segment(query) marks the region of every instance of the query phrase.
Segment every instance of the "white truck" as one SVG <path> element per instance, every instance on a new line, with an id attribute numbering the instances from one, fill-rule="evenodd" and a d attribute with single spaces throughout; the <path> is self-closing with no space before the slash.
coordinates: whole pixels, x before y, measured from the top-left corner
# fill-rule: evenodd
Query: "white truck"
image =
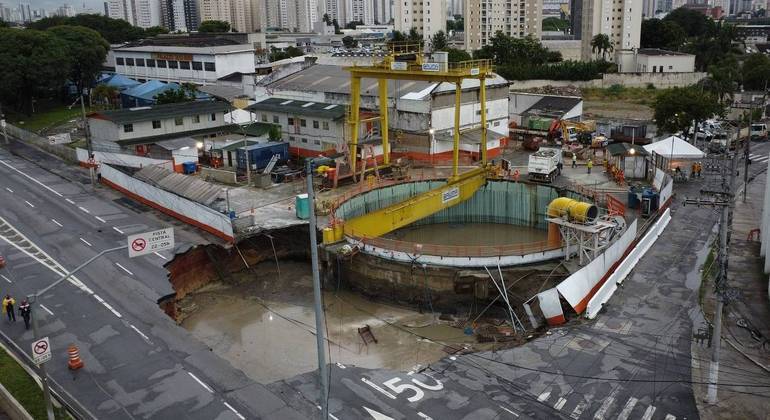
<path id="1" fill-rule="evenodd" d="M 545 148 L 541 147 L 538 151 L 529 156 L 528 165 L 528 178 L 533 181 L 550 182 L 558 175 L 560 163 L 562 165 L 562 153 L 560 149 L 552 148 Z"/>

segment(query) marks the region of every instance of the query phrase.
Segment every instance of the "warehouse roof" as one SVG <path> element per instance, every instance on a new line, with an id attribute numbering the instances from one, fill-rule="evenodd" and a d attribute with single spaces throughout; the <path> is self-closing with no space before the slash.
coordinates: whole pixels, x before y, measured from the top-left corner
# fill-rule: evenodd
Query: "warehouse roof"
<path id="1" fill-rule="evenodd" d="M 284 113 L 295 115 L 307 116 L 331 119 L 336 119 L 343 118 L 346 111 L 346 107 L 342 105 L 313 102 L 276 98 L 269 98 L 251 105 L 247 109 L 255 111 L 266 111 Z"/>
<path id="2" fill-rule="evenodd" d="M 227 102 L 213 101 L 194 101 L 190 102 L 178 103 L 114 110 L 110 110 L 94 112 L 89 114 L 89 118 L 101 119 L 111 121 L 117 124 L 122 124 L 155 120 L 186 116 L 206 114 L 217 112 L 226 112 L 230 110 L 231 106 Z"/>
<path id="3" fill-rule="evenodd" d="M 238 44 L 234 45 L 199 46 L 155 45 L 131 46 L 115 48 L 114 52 L 143 52 L 166 53 L 191 54 L 228 54 L 244 52 L 254 52 L 254 47 L 250 44 Z"/>
<path id="4" fill-rule="evenodd" d="M 637 50 L 637 54 L 641 55 L 654 56 L 687 56 L 692 54 L 685 53 L 674 51 L 666 50 L 655 48 L 641 48 Z"/>
<path id="5" fill-rule="evenodd" d="M 240 126 L 233 124 L 227 124 L 227 125 L 177 133 L 170 133 L 144 137 L 133 138 L 125 140 L 120 140 L 116 141 L 119 145 L 124 146 L 143 144 L 157 144 L 164 141 L 178 138 L 181 136 L 193 137 L 194 136 L 204 136 L 214 134 L 231 133 L 235 132 L 240 133 Z"/>
<path id="6" fill-rule="evenodd" d="M 571 110 L 582 102 L 582 98 L 578 97 L 554 96 L 545 96 L 523 112 L 529 114 L 555 116 L 560 117 Z"/>
<path id="7" fill-rule="evenodd" d="M 607 150 L 609 154 L 613 156 L 620 155 L 628 156 L 632 155 L 631 150 L 635 150 L 634 151 L 633 155 L 642 156 L 648 156 L 650 153 L 641 145 L 636 144 L 632 145 L 628 143 L 623 142 L 621 143 L 612 143 L 607 146 Z"/>

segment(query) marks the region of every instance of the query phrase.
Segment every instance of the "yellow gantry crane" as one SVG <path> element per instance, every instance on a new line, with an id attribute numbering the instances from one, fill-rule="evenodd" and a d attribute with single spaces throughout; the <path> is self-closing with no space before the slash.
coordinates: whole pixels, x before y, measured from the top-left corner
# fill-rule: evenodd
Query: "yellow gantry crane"
<path id="1" fill-rule="evenodd" d="M 487 146 L 486 93 L 485 78 L 492 76 L 493 69 L 491 60 L 476 60 L 452 63 L 425 62 L 420 44 L 408 43 L 392 43 L 388 54 L 381 63 L 370 66 L 353 66 L 344 68 L 351 73 L 351 101 L 348 124 L 351 171 L 357 173 L 357 161 L 359 124 L 379 119 L 382 139 L 383 166 L 390 165 L 390 155 L 388 109 L 388 80 L 399 80 L 455 83 L 455 96 L 452 173 L 446 185 L 414 197 L 408 200 L 344 222 L 344 233 L 363 238 L 380 236 L 449 207 L 456 205 L 470 198 L 486 181 Z M 481 133 L 481 167 L 459 175 L 460 124 L 460 114 L 462 95 L 462 83 L 463 79 L 478 79 L 480 83 Z M 379 116 L 365 119 L 360 118 L 361 81 L 364 77 L 378 80 Z"/>

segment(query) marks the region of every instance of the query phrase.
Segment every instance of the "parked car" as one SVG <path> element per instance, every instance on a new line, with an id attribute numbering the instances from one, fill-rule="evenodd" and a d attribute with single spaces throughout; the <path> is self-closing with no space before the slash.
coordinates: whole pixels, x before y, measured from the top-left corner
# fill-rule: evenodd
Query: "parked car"
<path id="1" fill-rule="evenodd" d="M 755 123 L 751 125 L 750 132 L 750 138 L 753 140 L 768 140 L 768 129 L 766 123 Z"/>

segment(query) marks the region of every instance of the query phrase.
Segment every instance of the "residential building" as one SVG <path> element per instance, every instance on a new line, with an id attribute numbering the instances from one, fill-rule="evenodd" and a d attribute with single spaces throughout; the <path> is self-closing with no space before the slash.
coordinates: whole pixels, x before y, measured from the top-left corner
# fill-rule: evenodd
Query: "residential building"
<path id="1" fill-rule="evenodd" d="M 684 53 L 651 48 L 643 48 L 636 50 L 622 50 L 617 53 L 616 61 L 619 73 L 671 73 L 694 72 L 695 68 L 695 55 Z"/>
<path id="2" fill-rule="evenodd" d="M 582 10 L 583 8 L 581 35 L 583 60 L 590 60 L 601 56 L 601 53 L 592 51 L 591 42 L 596 35 L 605 34 L 609 37 L 614 51 L 638 49 L 640 45 L 640 39 L 642 15 L 642 0 L 582 0 Z M 606 58 L 613 61 L 613 56 L 610 52 Z"/>
<path id="3" fill-rule="evenodd" d="M 56 10 L 55 14 L 58 16 L 68 17 L 72 17 L 76 15 L 74 7 L 68 4 L 64 4 L 59 7 Z"/>
<path id="4" fill-rule="evenodd" d="M 205 21 L 216 20 L 224 21 L 230 23 L 232 26 L 232 15 L 231 0 L 200 0 L 199 5 L 199 9 L 201 22 Z"/>
<path id="5" fill-rule="evenodd" d="M 449 0 L 449 14 L 452 16 L 462 15 L 464 12 L 463 5 L 464 1 L 462 0 Z"/>
<path id="6" fill-rule="evenodd" d="M 342 152 L 346 149 L 345 122 L 346 107 L 342 105 L 276 98 L 267 98 L 246 108 L 254 114 L 254 121 L 279 125 L 282 133 L 282 140 L 289 143 L 290 153 L 296 156 L 317 156 L 322 153 Z"/>
<path id="7" fill-rule="evenodd" d="M 374 0 L 373 19 L 376 24 L 386 24 L 390 23 L 393 13 L 393 0 Z"/>
<path id="8" fill-rule="evenodd" d="M 473 51 L 489 44 L 490 40 L 499 31 L 513 37 L 520 37 L 531 36 L 540 39 L 543 4 L 543 0 L 465 0 L 464 22 L 465 26 L 464 31 L 465 47 L 466 51 Z"/>
<path id="9" fill-rule="evenodd" d="M 403 32 L 408 32 L 413 28 L 417 29 L 418 33 L 426 40 L 428 40 L 439 31 L 445 31 L 446 27 L 447 9 L 447 0 L 394 0 L 394 29 Z"/>
<path id="10" fill-rule="evenodd" d="M 134 4 L 132 0 L 109 0 L 106 2 L 107 12 L 107 16 L 114 19 L 119 19 L 124 20 L 132 24 L 136 23 L 135 22 L 134 13 Z"/>
<path id="11" fill-rule="evenodd" d="M 374 5 L 373 0 L 345 0 L 348 6 L 349 14 L 349 20 L 354 21 L 363 22 L 364 25 L 374 25 Z"/>
<path id="12" fill-rule="evenodd" d="M 199 84 L 206 84 L 211 83 L 222 77 L 236 72 L 247 73 L 253 73 L 255 69 L 254 49 L 253 44 L 240 44 L 203 47 L 196 47 L 164 45 L 130 46 L 114 48 L 115 60 L 115 72 L 128 77 L 147 80 L 152 79 L 177 82 L 189 82 Z"/>
<path id="13" fill-rule="evenodd" d="M 133 25 L 143 28 L 147 28 L 161 25 L 160 0 L 133 0 L 135 13 Z"/>
<path id="14" fill-rule="evenodd" d="M 21 21 L 26 23 L 27 22 L 32 22 L 33 18 L 32 9 L 31 10 L 31 5 L 27 3 L 21 3 L 20 5 L 19 3 L 19 8 L 21 16 Z"/>

